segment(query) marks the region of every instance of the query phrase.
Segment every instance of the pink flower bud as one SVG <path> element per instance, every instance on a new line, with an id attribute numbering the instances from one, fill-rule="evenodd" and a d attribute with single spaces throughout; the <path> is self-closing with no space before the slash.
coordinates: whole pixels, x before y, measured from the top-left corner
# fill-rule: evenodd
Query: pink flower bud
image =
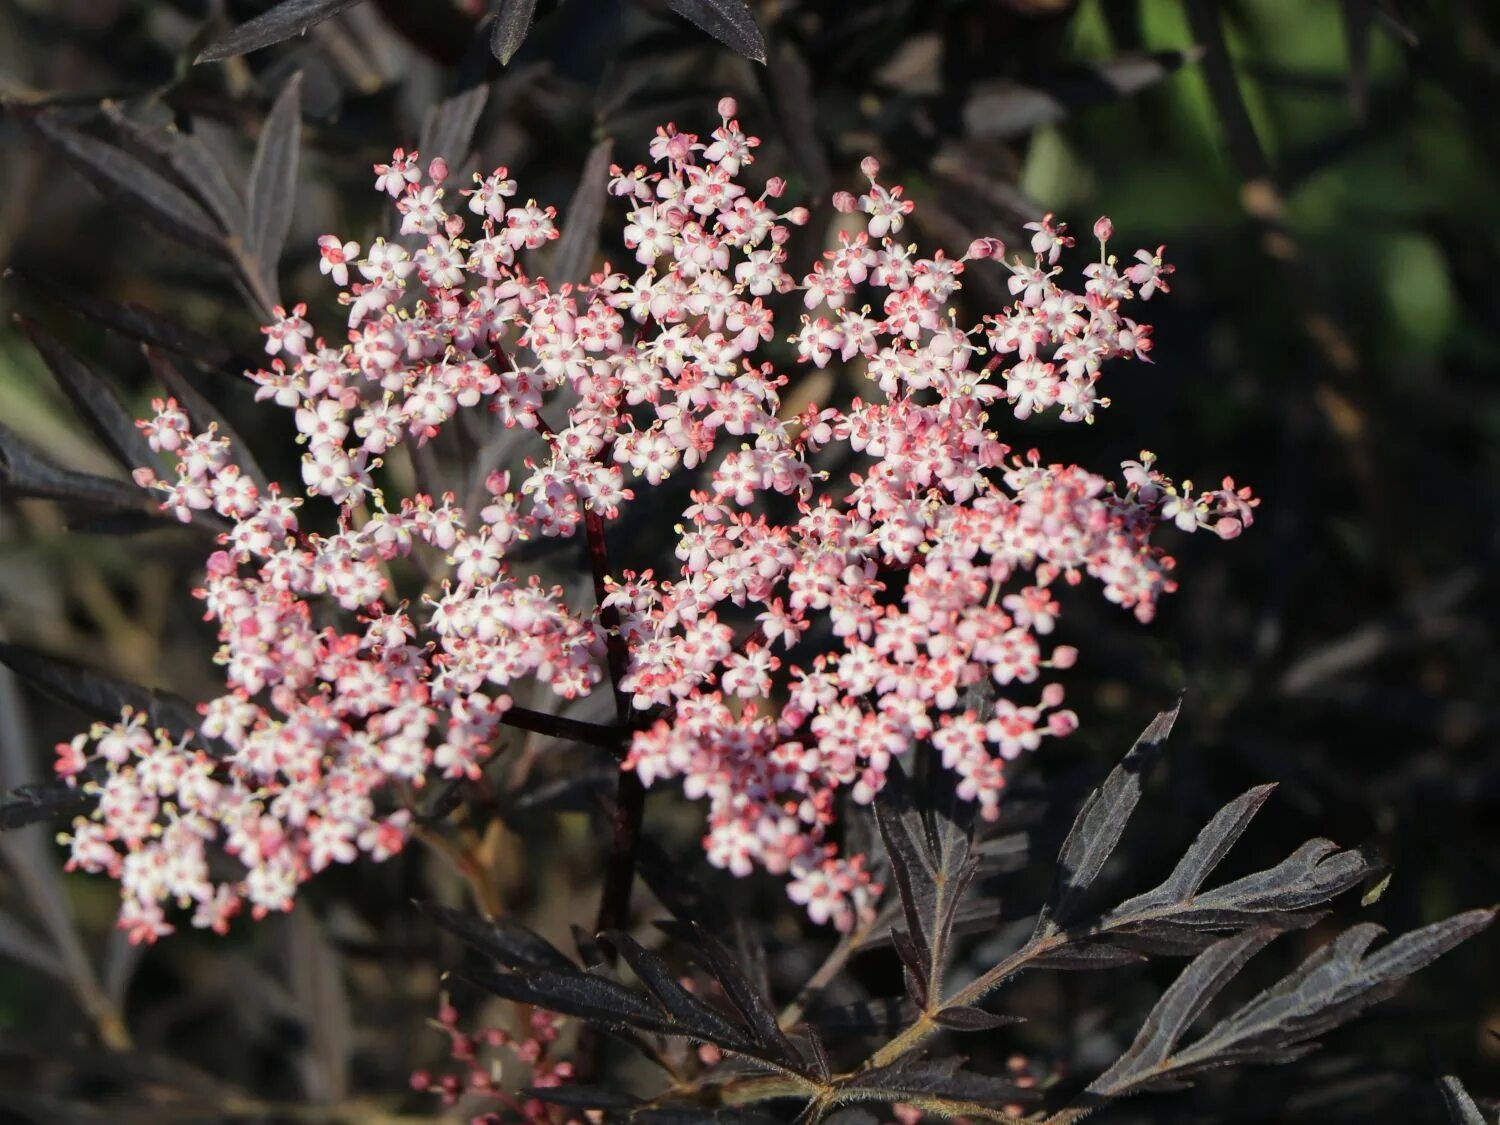
<path id="1" fill-rule="evenodd" d="M 832 204 L 835 210 L 840 213 L 852 213 L 858 208 L 857 199 L 852 193 L 845 191 L 839 191 L 832 196 Z"/>
<path id="2" fill-rule="evenodd" d="M 737 112 L 737 101 L 732 97 L 727 96 L 720 99 L 718 103 L 718 111 L 721 117 L 726 120 L 734 117 Z"/>
<path id="3" fill-rule="evenodd" d="M 1078 726 L 1077 716 L 1071 711 L 1054 711 L 1047 716 L 1047 724 L 1049 733 L 1056 737 L 1065 737 L 1075 731 Z"/>
<path id="4" fill-rule="evenodd" d="M 797 226 L 805 225 L 810 220 L 810 214 L 807 208 L 799 206 L 793 209 L 785 215 L 786 221 Z"/>
<path id="5" fill-rule="evenodd" d="M 965 259 L 986 259 L 1003 257 L 1005 250 L 1004 244 L 1001 240 L 990 237 L 976 238 L 969 246 L 965 255 Z"/>
<path id="6" fill-rule="evenodd" d="M 1093 227 L 1093 232 L 1096 238 L 1102 243 L 1106 242 L 1113 236 L 1113 226 L 1111 220 L 1106 216 L 1101 216 L 1095 223 Z"/>
<path id="7" fill-rule="evenodd" d="M 1062 644 L 1053 650 L 1050 662 L 1055 669 L 1067 669 L 1072 667 L 1076 664 L 1078 653 L 1075 647 Z"/>
<path id="8" fill-rule="evenodd" d="M 430 162 L 428 170 L 429 177 L 433 183 L 442 183 L 447 177 L 449 173 L 447 162 L 441 157 L 437 157 Z"/>
<path id="9" fill-rule="evenodd" d="M 867 156 L 861 161 L 860 168 L 862 173 L 869 178 L 873 180 L 878 174 L 880 169 L 880 165 L 877 159 L 872 156 Z"/>
<path id="10" fill-rule="evenodd" d="M 779 177 L 772 177 L 767 181 L 766 188 L 766 195 L 771 198 L 778 198 L 785 192 L 787 184 L 783 178 Z"/>
<path id="11" fill-rule="evenodd" d="M 1062 684 L 1052 683 L 1044 687 L 1041 698 L 1044 705 L 1049 708 L 1057 708 L 1063 701 L 1065 692 Z"/>

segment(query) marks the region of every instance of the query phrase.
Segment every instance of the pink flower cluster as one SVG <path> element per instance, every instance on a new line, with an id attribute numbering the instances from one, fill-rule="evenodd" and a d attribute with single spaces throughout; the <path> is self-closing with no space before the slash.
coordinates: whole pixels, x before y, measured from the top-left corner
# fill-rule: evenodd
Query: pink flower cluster
<path id="1" fill-rule="evenodd" d="M 1051 673 L 1074 663 L 1074 649 L 1050 643 L 1061 609 L 1057 589 L 1090 579 L 1143 622 L 1173 585 L 1173 561 L 1152 539 L 1162 521 L 1231 538 L 1250 523 L 1255 500 L 1227 478 L 1217 490 L 1175 484 L 1143 453 L 1118 482 L 1011 447 L 1002 403 L 1017 420 L 1055 409 L 1064 421 L 1093 421 L 1105 361 L 1148 357 L 1151 329 L 1124 314 L 1128 302 L 1166 291 L 1172 267 L 1145 250 L 1124 268 L 1107 252 L 1108 220 L 1094 226 L 1101 250 L 1078 293 L 1058 285 L 1060 255 L 1074 240 L 1051 216 L 1032 225 L 1030 254 L 1008 258 L 997 239 L 977 239 L 956 259 L 897 240 L 914 207 L 865 160 L 866 194 L 834 197 L 834 244 L 805 274 L 792 271 L 784 244 L 809 211 L 779 208 L 784 182 L 742 183 L 759 141 L 742 132 L 729 98 L 709 138 L 662 127 L 649 147 L 655 167 L 614 168 L 608 191 L 625 204 L 629 271 L 605 266 L 584 285 L 552 285 L 523 264 L 558 235 L 553 210 L 521 199 L 505 168 L 451 193 L 446 166 L 398 150 L 376 179 L 399 211 L 401 238 L 360 245 L 325 235 L 321 261 L 349 315 L 340 343 L 316 334 L 301 304 L 265 328 L 270 367 L 250 374 L 261 397 L 291 410 L 303 451 L 303 495 L 257 487 L 212 425 L 200 433 L 170 398 L 141 429 L 176 464 L 172 477 L 137 474 L 180 519 L 209 510 L 230 521 L 198 594 L 219 630 L 227 693 L 203 706 L 202 738 L 169 739 L 130 715 L 60 748 L 59 772 L 74 777 L 94 758 L 108 765 L 97 812 L 70 833 L 74 864 L 121 879 L 124 926 L 145 939 L 169 931 L 168 905 L 195 906 L 194 923 L 219 928 L 242 902 L 258 913 L 289 908 L 297 885 L 331 863 L 392 854 L 407 835 L 401 795 L 431 774 L 478 776 L 522 680 L 572 700 L 611 680 L 609 649 L 626 654 L 617 688 L 641 717 L 626 762 L 648 785 L 674 778 L 708 805 L 707 855 L 722 868 L 778 872 L 813 919 L 848 929 L 876 894 L 863 856 L 841 856 L 828 840 L 842 792 L 867 803 L 880 792 L 891 760 L 930 745 L 987 817 L 995 817 L 1007 760 L 1077 726 Z M 513 561 L 513 547 L 530 539 L 586 537 L 596 562 L 604 555 L 603 524 L 675 473 L 697 485 L 675 529 L 676 572 L 666 576 L 611 558 L 600 604 L 576 604 Z M 428 443 L 467 410 L 527 432 L 536 454 L 460 492 L 392 496 L 382 461 Z M 951 302 L 972 268 L 1002 271 L 1015 303 L 968 328 L 958 324 Z M 783 408 L 788 381 L 837 362 L 859 392 L 841 407 Z M 215 843 L 240 861 L 242 877 L 212 880 L 204 853 Z M 393 569 L 420 565 L 428 580 L 420 598 L 400 598 Z M 332 505 L 329 534 L 302 526 L 302 507 Z M 1004 693 L 983 711 L 969 702 L 983 682 Z"/>

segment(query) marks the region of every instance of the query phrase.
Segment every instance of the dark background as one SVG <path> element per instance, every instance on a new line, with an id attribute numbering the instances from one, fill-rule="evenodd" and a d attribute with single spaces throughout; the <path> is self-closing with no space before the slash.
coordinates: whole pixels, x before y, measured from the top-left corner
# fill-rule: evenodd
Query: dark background
<path id="1" fill-rule="evenodd" d="M 227 63 L 191 67 L 205 29 L 244 19 L 265 5 L 115 0 L 0 0 L 0 262 L 19 272 L 0 285 L 0 308 L 37 317 L 112 376 L 139 412 L 156 391 L 138 348 L 78 321 L 44 284 L 159 309 L 243 352 L 257 348 L 256 321 L 215 264 L 167 241 L 93 189 L 26 128 L 29 109 L 54 104 L 87 120 L 104 100 L 144 119 L 177 119 L 243 167 L 269 101 L 288 74 L 303 70 L 305 152 L 282 291 L 318 295 L 315 237 L 331 230 L 367 242 L 380 213 L 367 168 L 399 144 L 414 144 L 427 108 L 456 89 L 493 84 L 476 139 L 485 169 L 504 162 L 529 193 L 564 215 L 590 150 L 611 139 L 615 161 L 633 163 L 660 121 L 707 132 L 718 96 L 735 93 L 746 128 L 766 138 L 759 167 L 812 206 L 857 183 L 858 158 L 873 151 L 918 204 L 914 238 L 958 252 L 979 233 L 1022 245 L 1019 224 L 1051 210 L 1086 240 L 1094 216 L 1111 215 L 1121 251 L 1163 243 L 1178 268 L 1171 295 L 1140 310 L 1156 327 L 1155 362 L 1106 373 L 1112 408 L 1091 428 L 1031 422 L 1014 440 L 1101 470 L 1148 447 L 1175 476 L 1251 483 L 1264 501 L 1256 526 L 1238 542 L 1175 539 L 1183 589 L 1146 628 L 1081 589 L 1066 607 L 1064 638 L 1083 652 L 1069 689 L 1084 730 L 1022 767 L 1039 788 L 1077 798 L 1156 711 L 1185 689 L 1184 717 L 1124 850 L 1143 881 L 1166 870 L 1213 808 L 1250 785 L 1273 779 L 1281 789 L 1230 862 L 1231 874 L 1267 865 L 1313 834 L 1378 847 L 1393 874 L 1378 903 L 1343 902 L 1339 921 L 1370 917 L 1396 932 L 1499 898 L 1496 558 L 1500 463 L 1500 10 L 1488 2 L 1100 0 L 769 0 L 755 6 L 771 52 L 767 67 L 750 64 L 666 12 L 604 0 L 545 5 L 521 54 L 502 73 L 475 37 L 473 5 L 436 0 L 370 0 L 296 40 Z M 213 939 L 186 932 L 141 956 L 110 936 L 114 888 L 63 873 L 47 828 L 0 837 L 0 1090 L 0 1120 L 81 1120 L 108 1104 L 115 1119 L 269 1117 L 322 1105 L 320 1120 L 381 1120 L 431 1107 L 406 1091 L 407 1072 L 441 1054 L 441 1038 L 424 1030 L 451 950 L 408 907 L 413 895 L 461 901 L 461 888 L 425 854 L 319 878 L 295 915 Z M 211 641 L 186 594 L 200 544 L 169 532 L 132 540 L 70 532 L 49 504 L 0 496 L 0 637 L 197 698 L 212 691 Z M 1308 1063 L 1239 1076 L 1233 1116 L 1193 1116 L 1191 1096 L 1155 1102 L 1151 1120 L 1441 1120 L 1429 1079 L 1438 1058 L 1478 1094 L 1500 1092 L 1500 946 L 1489 933 L 1447 958 Z M 1170 971 L 1041 976 L 1012 993 L 1029 1022 L 994 1050 L 1106 1063 L 1127 1039 Z M 508 902 L 549 934 L 592 915 L 599 844 L 586 813 L 565 813 L 505 844 Z M 9 319 L 0 326 L 0 419 L 66 466 L 114 474 Z M 53 744 L 86 722 L 0 676 L 0 784 L 43 777 Z M 274 475 L 295 476 L 277 418 L 226 379 L 212 389 Z M 692 809 L 656 801 L 652 822 L 669 840 L 693 840 Z M 1328 934 L 1318 929 L 1277 943 L 1286 963 Z M 122 1012 L 132 1050 L 98 1050 Z M 1296 1099 L 1266 1116 L 1267 1083 Z M 1005 299 L 975 282 L 976 314 Z M 621 260 L 613 212 L 600 245 Z"/>

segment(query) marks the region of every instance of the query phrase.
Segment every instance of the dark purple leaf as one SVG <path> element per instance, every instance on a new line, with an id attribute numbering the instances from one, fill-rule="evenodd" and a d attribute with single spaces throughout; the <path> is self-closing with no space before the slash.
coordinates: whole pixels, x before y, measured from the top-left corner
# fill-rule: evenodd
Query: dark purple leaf
<path id="1" fill-rule="evenodd" d="M 1196 896 L 1192 901 L 1193 911 L 1296 911 L 1316 906 L 1358 884 L 1380 866 L 1377 859 L 1366 850 L 1341 850 L 1331 840 L 1315 839 L 1306 843 L 1276 867 L 1249 875 Z"/>
<path id="2" fill-rule="evenodd" d="M 1172 901 L 1181 901 L 1194 894 L 1243 833 L 1255 815 L 1275 789 L 1274 783 L 1253 788 L 1221 809 L 1200 833 L 1161 888 L 1162 895 Z"/>
<path id="3" fill-rule="evenodd" d="M 562 973 L 579 971 L 577 966 L 563 953 L 536 933 L 518 923 L 507 921 L 491 922 L 461 911 L 435 904 L 425 903 L 420 906 L 441 928 L 458 938 L 471 948 L 511 969 L 547 969 Z"/>
<path id="4" fill-rule="evenodd" d="M 145 713 L 151 726 L 164 728 L 176 736 L 196 727 L 198 718 L 193 704 L 170 693 L 119 680 L 82 666 L 0 641 L 0 662 L 47 695 L 76 706 L 90 715 L 109 721 L 117 721 L 125 707 Z"/>
<path id="5" fill-rule="evenodd" d="M 80 534 L 125 537 L 140 535 L 156 531 L 181 530 L 185 525 L 169 515 L 140 511 L 101 511 L 91 505 L 64 502 L 61 507 L 65 517 L 65 525 L 69 531 Z M 198 530 L 218 532 L 227 529 L 227 525 L 214 525 L 206 518 L 201 518 L 188 525 Z"/>
<path id="6" fill-rule="evenodd" d="M 429 110 L 424 119 L 419 139 L 419 149 L 426 159 L 441 158 L 449 165 L 451 174 L 458 172 L 470 153 L 476 128 L 485 108 L 490 90 L 489 85 L 481 84 L 444 99 Z"/>
<path id="7" fill-rule="evenodd" d="M 1031 967 L 1058 970 L 1085 970 L 1090 971 L 1139 963 L 1147 960 L 1144 954 L 1127 946 L 1096 940 L 1077 940 L 1058 946 L 1031 959 L 1028 963 Z"/>
<path id="8" fill-rule="evenodd" d="M 157 346 L 238 378 L 251 363 L 247 360 L 237 357 L 219 341 L 197 332 L 142 306 L 126 302 L 116 303 L 71 290 L 53 279 L 13 269 L 6 271 L 23 279 L 29 287 L 35 288 L 63 304 L 76 313 L 124 337 Z"/>
<path id="9" fill-rule="evenodd" d="M 285 977 L 306 1033 L 298 1052 L 310 1095 L 331 1103 L 340 1103 L 348 1096 L 353 1043 L 353 1023 L 341 957 L 328 940 L 311 907 L 304 902 L 277 928 Z"/>
<path id="10" fill-rule="evenodd" d="M 244 54 L 301 34 L 361 0 L 284 0 L 259 16 L 239 26 L 204 49 L 195 61 L 199 63 L 217 61 Z"/>
<path id="11" fill-rule="evenodd" d="M 1261 926 L 1279 932 L 1309 927 L 1326 916 L 1327 912 L 1310 911 L 1296 914 L 1285 914 L 1274 912 L 1237 917 L 1218 926 L 1196 926 L 1179 918 L 1148 919 L 1135 923 L 1108 927 L 1108 940 L 1111 945 L 1152 956 L 1193 957 L 1230 932 L 1249 926 Z"/>
<path id="12" fill-rule="evenodd" d="M 587 280 L 590 265 L 598 246 L 600 226 L 604 217 L 613 143 L 611 138 L 605 137 L 594 145 L 585 163 L 565 214 L 562 231 L 553 252 L 547 276 L 558 282 L 582 282 Z"/>
<path id="13" fill-rule="evenodd" d="M 824 197 L 832 177 L 824 146 L 817 129 L 818 108 L 808 63 L 792 43 L 780 42 L 770 55 L 766 69 L 760 76 L 762 84 L 768 91 L 790 153 L 806 182 L 806 190 L 815 199 Z"/>
<path id="14" fill-rule="evenodd" d="M 226 234 L 243 235 L 246 220 L 244 201 L 223 166 L 198 137 L 180 130 L 173 124 L 153 126 L 127 116 L 120 107 L 112 104 L 105 107 L 105 112 L 118 129 L 136 143 L 162 158 L 214 216 Z"/>
<path id="15" fill-rule="evenodd" d="M 94 798 L 58 779 L 53 781 L 17 789 L 10 795 L 16 799 L 0 804 L 0 831 L 22 828 L 40 822 L 65 822 L 86 812 L 94 804 Z"/>
<path id="16" fill-rule="evenodd" d="M 1367 952 L 1382 931 L 1369 922 L 1352 927 L 1307 958 L 1296 970 L 1236 1010 L 1187 1047 L 1178 1048 L 1178 1040 L 1211 999 L 1266 939 L 1267 930 L 1255 930 L 1223 940 L 1202 953 L 1168 989 L 1126 1055 L 1088 1087 L 1088 1095 L 1103 1100 L 1166 1084 L 1178 1084 L 1206 1070 L 1232 1064 L 1284 1062 L 1299 1057 L 1317 1046 L 1312 1040 L 1347 1021 L 1366 1008 L 1395 994 L 1408 977 L 1494 922 L 1495 910 L 1469 911 L 1396 938 L 1371 954 Z"/>
<path id="17" fill-rule="evenodd" d="M 803 1028 L 803 1038 L 806 1044 L 813 1063 L 813 1072 L 821 1082 L 827 1082 L 832 1074 L 832 1068 L 824 1045 L 820 1036 L 810 1028 Z"/>
<path id="18" fill-rule="evenodd" d="M 490 50 L 502 65 L 507 65 L 521 47 L 530 29 L 536 5 L 536 0 L 498 0 L 490 31 Z"/>
<path id="19" fill-rule="evenodd" d="M 1444 1075 L 1438 1081 L 1448 1115 L 1452 1125 L 1488 1125 L 1478 1107 L 1459 1079 L 1452 1075 Z"/>
<path id="20" fill-rule="evenodd" d="M 18 317 L 20 326 L 40 355 L 79 415 L 127 471 L 154 464 L 155 457 L 131 415 L 112 388 L 83 363 L 67 351 L 59 341 L 42 330 L 39 325 L 25 317 Z"/>
<path id="21" fill-rule="evenodd" d="M 939 1025 L 952 1030 L 963 1031 L 984 1031 L 1025 1021 L 1021 1017 L 992 1013 L 976 1007 L 951 1007 L 940 1010 L 932 1017 Z"/>
<path id="22" fill-rule="evenodd" d="M 1089 797 L 1078 814 L 1059 855 L 1053 893 L 1038 921 L 1037 934 L 1055 932 L 1071 922 L 1087 891 L 1114 850 L 1141 795 L 1143 777 L 1171 732 L 1180 708 L 1180 702 L 1170 710 L 1162 712 L 1145 729 L 1123 761 Z"/>
<path id="23" fill-rule="evenodd" d="M 757 1049 L 746 1034 L 705 1001 L 689 992 L 679 983 L 661 958 L 648 951 L 622 931 L 614 930 L 605 935 L 606 939 L 616 950 L 680 1029 L 680 1034 L 743 1054 L 757 1054 Z"/>
<path id="24" fill-rule="evenodd" d="M 38 130 L 107 195 L 128 201 L 162 231 L 190 245 L 221 255 L 226 247 L 213 218 L 188 194 L 138 159 L 118 148 L 68 127 L 55 115 L 44 113 L 32 118 Z"/>
<path id="25" fill-rule="evenodd" d="M 746 58 L 764 64 L 767 58 L 765 41 L 746 0 L 666 0 L 670 9 Z"/>
<path id="26" fill-rule="evenodd" d="M 908 993 L 919 1007 L 925 1010 L 929 1001 L 928 973 L 930 966 L 915 947 L 910 937 L 904 931 L 892 931 L 892 940 L 903 966 L 903 977 Z"/>
<path id="27" fill-rule="evenodd" d="M 214 213 L 228 234 L 243 234 L 248 222 L 245 201 L 219 161 L 197 137 L 168 125 L 167 132 L 173 141 L 166 155 L 172 167 Z"/>
<path id="28" fill-rule="evenodd" d="M 65 468 L 54 463 L 37 452 L 13 431 L 0 424 L 0 484 L 15 494 L 57 500 L 78 501 L 108 509 L 123 509 L 134 512 L 155 507 L 150 495 L 134 484 Z"/>
<path id="29" fill-rule="evenodd" d="M 586 1020 L 611 1029 L 632 1029 L 668 1034 L 682 1034 L 651 999 L 607 977 L 575 968 L 567 972 L 528 967 L 524 973 L 502 973 L 484 966 L 468 966 L 456 972 L 455 976 L 503 998 Z"/>
<path id="30" fill-rule="evenodd" d="M 906 1100 L 900 1095 L 912 1095 L 924 1102 L 934 1099 L 965 1103 L 973 1107 L 997 1107 L 1036 1099 L 1037 1091 L 1020 1087 L 1011 1081 L 960 1069 L 966 1060 L 960 1057 L 933 1059 L 907 1057 L 891 1065 L 861 1071 L 840 1085 L 841 1101 L 863 1101 L 875 1098 L 891 1101 Z"/>
<path id="31" fill-rule="evenodd" d="M 1217 942 L 1205 950 L 1185 968 L 1152 1009 L 1134 1041 L 1113 1065 L 1094 1083 L 1094 1087 L 1107 1088 L 1124 1077 L 1157 1068 L 1168 1058 L 1179 1040 L 1227 983 L 1237 975 L 1249 960 L 1276 936 L 1275 930 L 1255 928 Z"/>
<path id="32" fill-rule="evenodd" d="M 657 927 L 676 939 L 692 944 L 695 938 L 691 925 L 696 922 L 715 932 L 727 932 L 733 927 L 733 921 L 724 896 L 711 882 L 717 877 L 717 872 L 696 870 L 688 857 L 668 854 L 649 834 L 637 842 L 637 870 L 647 887 L 672 916 L 672 920 L 657 921 Z"/>
<path id="33" fill-rule="evenodd" d="M 269 292 L 276 293 L 276 269 L 290 226 L 295 203 L 301 127 L 300 116 L 301 71 L 291 76 L 283 86 L 263 124 L 249 176 L 246 243 L 257 264 L 261 279 Z"/>
<path id="34" fill-rule="evenodd" d="M 924 847 L 925 833 L 915 809 L 901 766 L 893 762 L 884 788 L 875 806 L 877 823 L 895 881 L 907 929 L 903 960 L 914 973 L 926 981 L 934 968 L 929 936 L 934 928 L 928 918 L 934 896 L 935 882 L 930 857 Z M 897 942 L 898 953 L 903 951 L 903 943 Z"/>
<path id="35" fill-rule="evenodd" d="M 779 1064 L 798 1071 L 803 1061 L 780 1027 L 776 1016 L 765 999 L 724 946 L 703 928 L 695 925 L 693 929 L 696 946 L 730 1001 L 741 1015 L 758 1045 L 768 1051 Z"/>
<path id="36" fill-rule="evenodd" d="M 527 1088 L 521 1091 L 524 1096 L 551 1104 L 577 1109 L 630 1110 L 641 1104 L 641 1099 L 620 1091 L 600 1087 L 569 1083 L 556 1086 Z"/>

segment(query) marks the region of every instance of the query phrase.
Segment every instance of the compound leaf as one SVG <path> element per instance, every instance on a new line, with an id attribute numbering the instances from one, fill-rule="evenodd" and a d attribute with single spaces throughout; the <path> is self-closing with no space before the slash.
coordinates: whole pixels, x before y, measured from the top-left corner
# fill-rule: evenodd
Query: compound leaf
<path id="1" fill-rule="evenodd" d="M 1176 1085 L 1210 1068 L 1240 1063 L 1288 1061 L 1316 1048 L 1313 1038 L 1343 1024 L 1366 1008 L 1394 994 L 1411 975 L 1492 923 L 1496 911 L 1484 909 L 1466 912 L 1398 937 L 1370 954 L 1369 949 L 1381 934 L 1380 927 L 1367 923 L 1352 927 L 1307 958 L 1298 968 L 1229 1015 L 1191 1045 L 1179 1048 L 1179 1039 L 1220 989 L 1272 935 L 1262 928 L 1231 936 L 1209 947 L 1191 963 L 1161 998 L 1127 1053 L 1087 1088 L 1090 1097 L 1106 1099 L 1165 1084 Z"/>

